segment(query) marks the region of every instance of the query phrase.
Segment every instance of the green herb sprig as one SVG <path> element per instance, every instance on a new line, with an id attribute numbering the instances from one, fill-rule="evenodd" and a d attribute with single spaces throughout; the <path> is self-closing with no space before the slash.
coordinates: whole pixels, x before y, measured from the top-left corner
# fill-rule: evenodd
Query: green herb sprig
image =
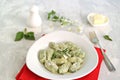
<path id="1" fill-rule="evenodd" d="M 20 31 L 16 33 L 15 41 L 19 41 L 23 39 L 23 38 L 27 40 L 35 40 L 34 32 L 27 32 L 27 29 L 25 27 L 24 31 Z"/>
<path id="2" fill-rule="evenodd" d="M 49 12 L 48 15 L 48 20 L 50 20 L 54 22 L 60 22 L 61 25 L 67 25 L 72 24 L 72 21 L 71 20 L 66 18 L 62 16 L 58 16 L 54 10 L 53 10 Z"/>
<path id="3" fill-rule="evenodd" d="M 104 35 L 104 37 L 103 35 L 104 39 L 111 41 L 113 40 L 108 36 L 110 35 Z"/>

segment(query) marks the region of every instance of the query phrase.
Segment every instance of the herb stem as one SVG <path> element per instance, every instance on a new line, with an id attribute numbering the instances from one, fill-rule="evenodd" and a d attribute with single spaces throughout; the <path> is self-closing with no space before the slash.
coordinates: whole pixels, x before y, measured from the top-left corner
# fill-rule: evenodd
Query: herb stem
<path id="1" fill-rule="evenodd" d="M 27 34 L 27 28 L 24 29 L 24 34 Z"/>

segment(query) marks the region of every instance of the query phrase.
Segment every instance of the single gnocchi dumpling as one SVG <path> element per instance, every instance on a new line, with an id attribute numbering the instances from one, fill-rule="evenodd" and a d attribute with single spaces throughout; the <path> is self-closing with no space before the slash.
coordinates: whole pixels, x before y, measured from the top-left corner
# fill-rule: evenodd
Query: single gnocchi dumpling
<path id="1" fill-rule="evenodd" d="M 52 56 L 54 52 L 54 50 L 50 48 L 47 48 L 46 52 L 46 56 L 47 60 L 51 60 Z"/>
<path id="2" fill-rule="evenodd" d="M 55 63 L 49 60 L 46 60 L 45 63 L 46 70 L 47 68 L 50 72 L 57 73 L 58 67 Z"/>
<path id="3" fill-rule="evenodd" d="M 46 51 L 44 50 L 40 50 L 39 53 L 39 59 L 41 63 L 44 63 L 46 59 Z"/>
<path id="4" fill-rule="evenodd" d="M 59 67 L 59 71 L 57 71 L 61 74 L 67 73 L 71 64 L 72 63 L 68 62 L 66 63 L 65 63 Z"/>
<path id="5" fill-rule="evenodd" d="M 61 58 L 62 56 L 63 55 L 59 52 L 57 51 L 54 51 L 54 53 L 52 57 L 52 59 L 57 58 Z"/>
<path id="6" fill-rule="evenodd" d="M 81 51 L 81 54 L 80 52 L 79 57 L 83 59 L 85 56 L 85 52 Z"/>
<path id="7" fill-rule="evenodd" d="M 80 69 L 81 65 L 81 63 L 80 62 L 76 62 L 72 64 L 69 69 L 70 72 L 75 72 Z"/>
<path id="8" fill-rule="evenodd" d="M 69 62 L 73 63 L 77 61 L 77 57 L 69 57 L 68 60 Z"/>
<path id="9" fill-rule="evenodd" d="M 65 50 L 67 47 L 64 43 L 60 42 L 59 44 L 58 42 L 58 50 L 61 51 Z"/>
<path id="10" fill-rule="evenodd" d="M 79 62 L 81 65 L 83 63 L 83 59 L 82 59 L 78 57 L 77 58 L 76 62 Z"/>
<path id="11" fill-rule="evenodd" d="M 83 61 L 84 60 L 79 57 L 73 56 L 75 57 L 72 57 L 68 58 L 68 61 L 72 63 L 78 62 L 82 63 Z"/>
<path id="12" fill-rule="evenodd" d="M 56 58 L 52 60 L 52 61 L 58 65 L 60 65 L 66 63 L 68 61 L 64 58 Z"/>
<path id="13" fill-rule="evenodd" d="M 64 42 L 68 49 L 71 49 L 73 44 L 73 43 L 69 41 L 65 42 Z"/>
<path id="14" fill-rule="evenodd" d="M 50 42 L 49 45 L 50 48 L 57 50 L 59 49 L 58 44 L 57 44 L 54 42 Z"/>
<path id="15" fill-rule="evenodd" d="M 54 48 L 55 46 L 55 42 L 50 42 L 49 45 L 50 48 Z"/>

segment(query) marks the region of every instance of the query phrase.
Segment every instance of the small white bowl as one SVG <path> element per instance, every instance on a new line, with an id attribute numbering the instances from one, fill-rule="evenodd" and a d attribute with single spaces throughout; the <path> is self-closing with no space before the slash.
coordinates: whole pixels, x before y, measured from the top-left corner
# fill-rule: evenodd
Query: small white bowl
<path id="1" fill-rule="evenodd" d="M 97 14 L 98 13 L 90 13 L 89 15 L 88 13 L 87 19 L 90 24 L 95 27 L 104 26 L 108 25 L 109 21 L 109 18 L 105 16 L 104 15 L 102 16 L 106 17 L 107 21 L 105 23 L 101 24 L 96 24 L 98 25 L 94 24 L 93 25 L 92 18 L 93 16 Z"/>

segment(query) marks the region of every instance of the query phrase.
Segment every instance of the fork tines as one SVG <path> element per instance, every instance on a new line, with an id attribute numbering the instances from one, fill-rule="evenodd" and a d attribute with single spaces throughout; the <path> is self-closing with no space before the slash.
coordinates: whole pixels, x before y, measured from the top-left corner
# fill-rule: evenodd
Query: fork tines
<path id="1" fill-rule="evenodd" d="M 96 38 L 98 40 L 97 36 L 95 32 L 96 31 L 91 31 L 93 32 L 89 32 L 90 39 L 92 39 Z"/>

